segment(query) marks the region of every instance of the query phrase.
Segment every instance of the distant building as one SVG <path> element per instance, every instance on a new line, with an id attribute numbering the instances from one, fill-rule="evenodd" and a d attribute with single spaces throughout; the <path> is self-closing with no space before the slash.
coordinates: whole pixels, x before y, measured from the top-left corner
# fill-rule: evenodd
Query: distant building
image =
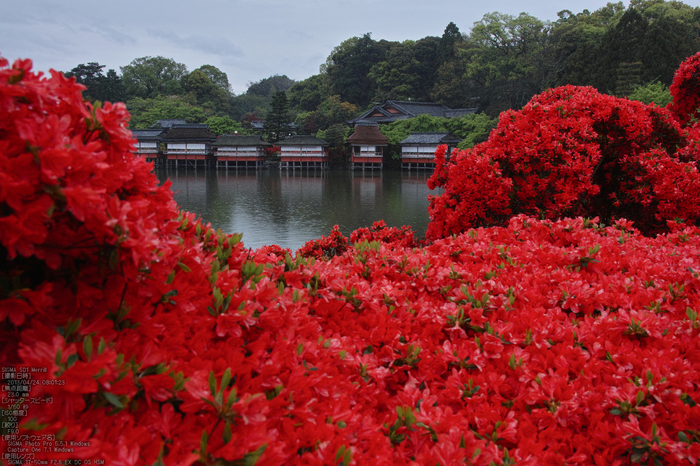
<path id="1" fill-rule="evenodd" d="M 412 134 L 400 142 L 401 148 L 401 158 L 402 168 L 434 168 L 435 164 L 434 154 L 439 146 L 445 144 L 448 146 L 448 153 L 461 142 L 461 139 L 457 138 L 446 132 L 421 132 Z"/>
<path id="2" fill-rule="evenodd" d="M 388 138 L 380 132 L 378 123 L 370 121 L 358 121 L 355 126 L 355 132 L 347 139 L 347 143 L 351 145 L 351 168 L 382 168 L 384 151 L 389 143 Z"/>
<path id="3" fill-rule="evenodd" d="M 186 120 L 176 119 L 160 119 L 149 128 L 154 129 L 169 129 L 176 125 L 180 125 L 187 124 Z"/>
<path id="4" fill-rule="evenodd" d="M 265 149 L 272 147 L 272 144 L 265 142 L 260 135 L 221 135 L 212 145 L 216 168 L 263 168 L 265 160 Z"/>
<path id="5" fill-rule="evenodd" d="M 476 113 L 478 109 L 476 107 L 472 108 L 452 109 L 442 104 L 408 101 L 388 100 L 383 104 L 377 104 L 371 109 L 365 112 L 353 120 L 348 121 L 349 124 L 355 124 L 359 122 L 374 122 L 378 124 L 390 123 L 402 119 L 408 119 L 425 114 L 435 117 L 442 117 L 451 118 Z"/>
<path id="6" fill-rule="evenodd" d="M 328 168 L 328 151 L 329 143 L 322 139 L 311 136 L 296 135 L 280 141 L 276 143 L 280 148 L 280 168 Z"/>
<path id="7" fill-rule="evenodd" d="M 135 154 L 141 156 L 145 157 L 147 161 L 153 162 L 157 161 L 160 151 L 160 139 L 165 130 L 163 129 L 147 129 L 143 130 L 132 130 L 132 135 L 137 141 Z"/>
<path id="8" fill-rule="evenodd" d="M 163 153 L 167 164 L 176 165 L 182 164 L 193 165 L 206 165 L 206 162 L 212 158 L 212 143 L 217 139 L 206 124 L 173 124 L 161 137 L 161 141 L 165 146 Z"/>

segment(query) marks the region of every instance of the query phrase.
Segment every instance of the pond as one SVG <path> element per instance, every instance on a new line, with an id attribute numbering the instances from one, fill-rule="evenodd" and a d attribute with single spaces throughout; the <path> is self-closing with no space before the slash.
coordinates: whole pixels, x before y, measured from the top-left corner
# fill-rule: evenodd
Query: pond
<path id="1" fill-rule="evenodd" d="M 427 196 L 435 193 L 427 188 L 426 182 L 432 171 L 422 170 L 281 170 L 275 169 L 253 170 L 226 170 L 183 168 L 156 168 L 156 174 L 161 182 L 170 179 L 179 208 L 195 213 L 214 228 L 229 233 L 242 233 L 244 246 L 252 248 L 273 244 L 296 251 L 307 241 L 329 235 L 331 228 L 337 224 L 345 237 L 358 228 L 371 225 L 378 220 L 384 220 L 388 226 L 410 225 L 419 237 L 424 236 L 429 220 L 427 209 Z"/>

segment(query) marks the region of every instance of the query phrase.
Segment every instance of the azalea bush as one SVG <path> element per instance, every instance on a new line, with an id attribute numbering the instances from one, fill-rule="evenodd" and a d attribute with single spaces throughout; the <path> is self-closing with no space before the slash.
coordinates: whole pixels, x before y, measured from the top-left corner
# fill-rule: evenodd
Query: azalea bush
<path id="1" fill-rule="evenodd" d="M 5 387 L 18 380 L 30 381 L 17 398 L 3 392 L 3 453 L 36 436 L 51 444 L 32 457 L 4 456 L 6 465 L 54 458 L 119 465 L 440 464 L 506 465 L 575 464 L 696 464 L 700 454 L 700 228 L 674 221 L 665 235 L 645 236 L 625 219 L 604 227 L 599 219 L 577 217 L 551 221 L 520 215 L 502 220 L 499 227 L 470 229 L 417 248 L 411 231 L 377 224 L 344 237 L 339 230 L 295 253 L 275 246 L 246 250 L 239 235 L 226 235 L 177 208 L 167 183 L 160 187 L 147 162 L 135 156 L 124 105 L 83 103 L 81 86 L 53 71 L 49 79 L 31 71 L 30 61 L 0 62 L 0 352 Z M 677 130 L 679 151 L 689 146 L 684 127 L 669 123 L 668 135 Z"/>
<path id="2" fill-rule="evenodd" d="M 631 220 L 645 235 L 668 231 L 666 221 L 680 219 L 694 225 L 699 218 L 700 175 L 697 171 L 699 131 L 695 122 L 699 105 L 700 55 L 696 55 L 683 64 L 676 74 L 671 90 L 673 102 L 667 109 L 602 94 L 590 87 L 563 86 L 534 97 L 522 110 L 504 112 L 488 140 L 471 150 L 455 151 L 447 161 L 444 146 L 436 153 L 436 170 L 428 182 L 430 188 L 441 187 L 445 191 L 431 198 L 429 209 L 431 220 L 427 236 L 434 239 L 481 226 L 505 225 L 512 215 L 525 214 L 541 218 L 555 219 L 567 216 L 599 217 L 607 225 L 620 218 Z"/>

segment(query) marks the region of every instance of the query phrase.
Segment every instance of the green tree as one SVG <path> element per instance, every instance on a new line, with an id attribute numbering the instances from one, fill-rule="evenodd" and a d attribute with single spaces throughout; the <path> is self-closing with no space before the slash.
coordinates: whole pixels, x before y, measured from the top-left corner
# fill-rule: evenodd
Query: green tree
<path id="1" fill-rule="evenodd" d="M 586 10 L 575 15 L 567 10 L 559 12 L 559 19 L 554 24 L 553 34 L 556 38 L 559 49 L 566 57 L 564 64 L 553 85 L 556 86 L 565 84 L 584 85 L 593 85 L 597 75 L 597 66 L 606 31 L 619 20 L 625 8 L 623 2 L 610 3 L 592 13 Z"/>
<path id="2" fill-rule="evenodd" d="M 228 116 L 213 116 L 206 119 L 204 123 L 208 125 L 212 133 L 218 136 L 220 135 L 237 133 L 242 134 L 250 134 L 250 131 L 246 131 L 243 127 L 241 123 L 233 120 Z"/>
<path id="3" fill-rule="evenodd" d="M 376 90 L 372 101 L 384 101 L 389 99 L 404 100 L 411 98 L 416 98 L 416 89 L 420 82 L 419 69 L 420 63 L 415 56 L 415 41 L 406 41 L 401 43 L 393 43 L 386 54 L 385 59 L 372 67 L 368 75 Z"/>
<path id="4" fill-rule="evenodd" d="M 451 21 L 447 26 L 443 34 L 439 41 L 436 51 L 436 62 L 439 67 L 444 63 L 450 61 L 455 60 L 457 55 L 455 49 L 458 44 L 464 41 L 464 39 L 457 26 Z"/>
<path id="5" fill-rule="evenodd" d="M 84 93 L 84 97 L 90 100 L 117 102 L 124 101 L 124 89 L 121 79 L 113 69 L 108 70 L 107 75 L 104 75 L 102 70 L 107 65 L 101 65 L 96 62 L 91 62 L 87 64 L 80 64 L 75 67 L 69 72 L 65 73 L 66 77 L 75 77 L 77 82 L 86 86 L 87 88 Z"/>
<path id="6" fill-rule="evenodd" d="M 460 58 L 466 63 L 466 76 L 469 81 L 469 95 L 478 98 L 481 108 L 491 115 L 496 115 L 507 108 L 520 108 L 534 95 L 542 92 L 553 84 L 562 69 L 565 56 L 556 41 L 552 25 L 522 12 L 518 17 L 499 13 L 490 13 L 474 24 Z"/>
<path id="7" fill-rule="evenodd" d="M 191 123 L 202 123 L 206 118 L 205 111 L 189 99 L 178 96 L 167 97 L 163 96 L 159 96 L 155 98 L 145 99 L 138 97 L 134 98 L 127 102 L 127 107 L 131 113 L 131 117 L 129 126 L 133 129 L 146 129 L 161 119 L 181 119 Z"/>
<path id="8" fill-rule="evenodd" d="M 446 119 L 445 124 L 445 128 L 449 133 L 463 140 L 456 146 L 460 149 L 467 149 L 487 140 L 491 131 L 496 127 L 499 119 L 491 117 L 484 113 L 474 113 L 455 118 Z"/>
<path id="9" fill-rule="evenodd" d="M 431 92 L 434 86 L 437 68 L 437 59 L 436 57 L 438 44 L 440 39 L 436 37 L 428 36 L 416 42 L 414 48 L 414 57 L 419 62 L 415 68 L 415 72 L 418 78 L 414 86 L 414 97 L 416 101 L 431 101 Z"/>
<path id="10" fill-rule="evenodd" d="M 262 96 L 270 98 L 280 91 L 286 91 L 296 82 L 285 75 L 274 75 L 256 82 L 249 83 L 249 85 L 246 94 L 251 95 Z"/>
<path id="11" fill-rule="evenodd" d="M 437 71 L 435 81 L 431 95 L 431 101 L 442 104 L 452 108 L 472 107 L 475 100 L 474 94 L 470 93 L 470 83 L 466 76 L 466 63 L 462 60 L 452 60 L 443 63 Z"/>
<path id="12" fill-rule="evenodd" d="M 370 70 L 384 59 L 388 43 L 379 43 L 373 40 L 370 33 L 366 33 L 361 38 L 355 37 L 347 40 L 335 48 L 329 56 L 325 65 L 322 69 L 328 76 L 331 93 L 339 95 L 342 100 L 352 103 L 360 108 L 364 108 L 370 103 L 374 93 L 374 86 L 369 76 Z"/>
<path id="13" fill-rule="evenodd" d="M 667 86 L 671 84 L 675 70 L 684 59 L 700 50 L 700 8 L 694 8 L 677 1 L 651 0 L 633 0 L 627 8 L 606 29 L 596 53 L 594 64 L 595 75 L 590 83 L 601 91 L 618 95 L 627 95 L 636 84 L 659 81 Z"/>
<path id="14" fill-rule="evenodd" d="M 681 2 L 656 0 L 633 0 L 630 4 L 639 9 L 648 22 L 647 32 L 643 39 L 642 50 L 643 71 L 641 75 L 642 82 L 650 82 L 657 80 L 666 85 L 671 85 L 676 68 L 686 59 L 700 50 L 700 7 L 693 8 Z"/>
<path id="15" fill-rule="evenodd" d="M 227 74 L 216 67 L 212 65 L 205 64 L 196 69 L 207 75 L 206 76 L 210 79 L 212 83 L 225 91 L 228 95 L 233 95 Z"/>
<path id="16" fill-rule="evenodd" d="M 651 83 L 644 86 L 639 86 L 628 96 L 630 100 L 635 100 L 643 102 L 647 104 L 654 104 L 661 107 L 664 107 L 673 100 L 672 99 L 669 89 L 669 87 L 658 81 L 657 82 Z"/>
<path id="17" fill-rule="evenodd" d="M 290 130 L 290 118 L 286 93 L 283 91 L 278 91 L 272 96 L 271 109 L 265 120 L 263 131 L 268 142 L 276 142 L 286 137 Z"/>
<path id="18" fill-rule="evenodd" d="M 122 76 L 128 97 L 152 98 L 161 95 L 173 95 L 181 93 L 180 79 L 188 73 L 186 65 L 176 62 L 172 59 L 160 56 L 154 57 L 147 56 L 133 60 L 129 65 L 121 67 Z"/>
<path id="19" fill-rule="evenodd" d="M 201 69 L 197 69 L 181 78 L 181 83 L 183 90 L 194 98 L 197 104 L 210 113 L 223 113 L 228 111 L 229 107 L 229 95 L 224 89 L 214 84 L 208 76 Z"/>
<path id="20" fill-rule="evenodd" d="M 257 119 L 262 118 L 268 113 L 270 105 L 270 99 L 265 96 L 243 94 L 230 98 L 230 116 L 235 120 L 242 120 L 246 118 L 250 118 Z"/>
<path id="21" fill-rule="evenodd" d="M 294 83 L 287 92 L 288 101 L 291 108 L 304 112 L 311 112 L 317 109 L 325 99 L 329 96 L 327 83 L 324 75 L 319 74 L 310 77 L 305 80 Z"/>
<path id="22" fill-rule="evenodd" d="M 102 83 L 100 96 L 102 101 L 117 102 L 123 102 L 126 98 L 126 94 L 123 82 L 121 78 L 114 69 L 109 69 Z"/>

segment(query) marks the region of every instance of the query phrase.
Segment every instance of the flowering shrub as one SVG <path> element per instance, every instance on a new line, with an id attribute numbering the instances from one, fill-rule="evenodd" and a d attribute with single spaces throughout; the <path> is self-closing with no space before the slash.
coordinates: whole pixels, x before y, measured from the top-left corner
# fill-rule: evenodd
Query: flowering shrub
<path id="1" fill-rule="evenodd" d="M 404 247 L 413 247 L 417 245 L 414 237 L 414 233 L 410 226 L 404 226 L 400 228 L 394 227 L 387 227 L 385 221 L 381 220 L 373 223 L 371 227 L 364 227 L 357 230 L 352 233 L 349 241 L 354 244 L 364 241 L 372 242 L 373 241 L 380 241 L 389 245 Z"/>
<path id="2" fill-rule="evenodd" d="M 697 122 L 700 110 L 700 54 L 696 54 L 683 62 L 677 71 L 670 89 L 673 101 L 670 107 L 680 123 L 687 126 L 693 118 Z"/>
<path id="3" fill-rule="evenodd" d="M 224 235 L 176 208 L 167 186 L 160 186 L 145 161 L 134 157 L 124 106 L 107 104 L 100 108 L 81 101 L 82 87 L 54 72 L 49 80 L 31 72 L 29 61 L 17 61 L 11 69 L 3 59 L 0 63 L 0 350 L 4 387 L 14 381 L 31 380 L 21 397 L 2 396 L 3 414 L 20 411 L 18 425 L 0 438 L 2 452 L 26 443 L 22 436 L 41 436 L 50 445 L 33 459 L 101 460 L 111 465 L 352 464 L 593 464 L 697 464 L 700 453 L 700 229 L 677 223 L 668 234 L 647 238 L 622 219 L 609 228 L 582 218 L 546 221 L 516 215 L 502 227 L 474 229 L 417 249 L 400 244 L 410 236 L 378 225 L 355 233 L 356 249 L 336 229 L 317 246 L 327 260 L 313 260 L 277 247 L 246 250 L 237 235 Z M 25 456 L 4 456 L 6 463 L 24 463 Z"/>
<path id="4" fill-rule="evenodd" d="M 471 150 L 457 151 L 446 162 L 444 147 L 436 153 L 436 171 L 428 181 L 431 188 L 442 187 L 444 192 L 431 198 L 429 209 L 431 220 L 427 236 L 433 239 L 464 231 L 475 226 L 505 225 L 510 217 L 522 213 L 543 218 L 553 219 L 569 216 L 597 217 L 609 224 L 620 217 L 630 220 L 646 235 L 666 231 L 666 221 L 680 218 L 694 224 L 700 217 L 700 208 L 695 200 L 700 192 L 700 175 L 697 170 L 698 129 L 683 127 L 698 106 L 699 54 L 688 61 L 678 70 L 672 89 L 674 101 L 671 111 L 629 100 L 601 94 L 591 87 L 566 86 L 550 90 L 532 99 L 522 110 L 505 112 L 488 140 Z"/>
<path id="5" fill-rule="evenodd" d="M 347 251 L 349 243 L 347 237 L 343 236 L 339 229 L 339 225 L 334 225 L 328 237 L 322 236 L 320 239 L 307 241 L 296 253 L 306 258 L 327 259 L 337 256 Z"/>

